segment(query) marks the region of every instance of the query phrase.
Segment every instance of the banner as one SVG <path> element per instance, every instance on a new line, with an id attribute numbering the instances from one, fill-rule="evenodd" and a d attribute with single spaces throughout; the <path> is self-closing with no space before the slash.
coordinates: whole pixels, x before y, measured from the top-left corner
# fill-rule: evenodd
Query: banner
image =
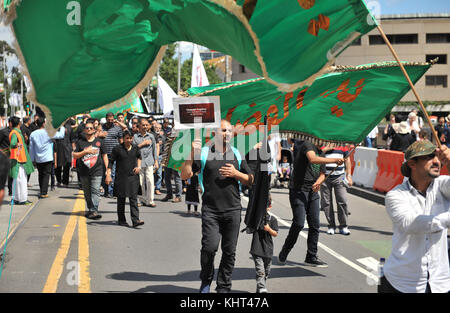
<path id="1" fill-rule="evenodd" d="M 230 121 L 237 131 L 233 144 L 244 155 L 260 140 L 259 129 L 267 115 L 269 132 L 276 130 L 291 134 L 295 137 L 309 140 L 317 144 L 328 142 L 340 144 L 361 142 L 365 137 L 391 110 L 410 89 L 410 87 L 396 62 L 386 62 L 352 67 L 339 67 L 335 72 L 323 75 L 310 86 L 306 86 L 293 92 L 283 93 L 263 78 L 189 89 L 188 93 L 193 96 L 220 96 L 222 118 Z M 178 169 L 190 151 L 193 137 L 193 132 L 181 131 L 173 144 L 169 166 Z M 403 63 L 413 83 L 417 82 L 432 65 L 428 63 Z M 211 133 L 203 131 L 203 142 L 212 137 Z"/>
<path id="2" fill-rule="evenodd" d="M 130 95 L 134 90 L 140 95 L 148 85 L 157 70 L 165 51 L 165 45 L 178 41 L 189 41 L 232 56 L 248 68 L 282 90 L 293 91 L 306 84 L 310 84 L 333 64 L 335 58 L 354 40 L 372 30 L 376 25 L 363 0 L 278 0 L 238 1 L 224 0 L 83 0 L 73 1 L 49 0 L 23 0 L 6 3 L 2 15 L 5 25 L 12 25 L 23 70 L 31 79 L 33 90 L 29 95 L 30 100 L 40 106 L 48 118 L 47 126 L 57 128 L 70 116 L 110 104 Z"/>
<path id="3" fill-rule="evenodd" d="M 105 117 L 108 112 L 112 112 L 116 117 L 118 113 L 123 113 L 127 118 L 127 113 L 130 112 L 142 113 L 144 112 L 142 104 L 140 98 L 137 94 L 133 94 L 131 97 L 123 99 L 119 102 L 117 102 L 112 106 L 106 107 L 102 107 L 98 109 L 89 112 L 91 118 L 100 119 Z"/>
<path id="4" fill-rule="evenodd" d="M 164 115 L 169 113 L 174 110 L 173 109 L 173 99 L 179 97 L 171 88 L 163 78 L 158 75 L 157 81 L 158 83 L 158 88 L 157 90 L 158 94 L 158 98 L 157 98 L 160 107 L 163 112 Z"/>

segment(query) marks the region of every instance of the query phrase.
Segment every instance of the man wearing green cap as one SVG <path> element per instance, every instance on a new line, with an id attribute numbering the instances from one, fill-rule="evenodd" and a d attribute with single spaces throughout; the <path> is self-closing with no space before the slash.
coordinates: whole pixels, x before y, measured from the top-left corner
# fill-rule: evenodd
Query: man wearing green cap
<path id="1" fill-rule="evenodd" d="M 436 293 L 440 292 L 446 293 L 450 291 L 450 273 L 447 237 L 447 230 L 450 226 L 450 176 L 444 175 L 440 176 L 440 171 L 442 166 L 450 167 L 450 149 L 445 146 L 438 148 L 426 140 L 413 143 L 405 152 L 405 161 L 401 168 L 402 174 L 409 179 L 389 192 L 386 197 L 386 210 L 393 223 L 392 251 L 384 267 L 384 276 L 380 278 L 379 293 L 389 292 L 418 293 L 431 292 Z"/>

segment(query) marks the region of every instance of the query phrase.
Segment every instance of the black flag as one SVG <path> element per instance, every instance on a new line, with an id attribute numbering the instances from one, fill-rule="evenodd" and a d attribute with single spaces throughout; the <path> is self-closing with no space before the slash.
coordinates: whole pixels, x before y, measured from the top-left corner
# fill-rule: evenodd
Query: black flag
<path id="1" fill-rule="evenodd" d="M 246 215 L 244 220 L 246 227 L 243 231 L 247 230 L 247 233 L 252 233 L 258 229 L 264 227 L 263 220 L 267 212 L 270 183 L 270 178 L 268 170 L 268 164 L 270 161 L 270 153 L 268 148 L 267 127 L 267 115 L 264 119 L 264 133 L 261 148 L 256 151 L 257 158 L 254 174 L 254 182 L 251 187 L 252 191 L 251 192 L 248 206 L 246 211 Z"/>

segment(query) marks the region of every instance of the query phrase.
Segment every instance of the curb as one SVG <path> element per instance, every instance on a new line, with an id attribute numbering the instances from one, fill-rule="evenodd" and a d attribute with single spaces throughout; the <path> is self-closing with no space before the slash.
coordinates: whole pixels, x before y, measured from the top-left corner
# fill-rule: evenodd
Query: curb
<path id="1" fill-rule="evenodd" d="M 26 222 L 30 215 L 30 214 L 39 202 L 39 197 L 36 202 L 32 204 L 19 221 L 15 223 L 15 224 L 10 231 L 8 236 L 1 242 L 0 247 L 0 255 L 3 255 L 5 244 L 10 242 L 20 227 Z M 10 205 L 9 208 L 10 210 Z"/>
<path id="2" fill-rule="evenodd" d="M 377 203 L 383 205 L 385 205 L 385 195 L 380 193 L 374 192 L 376 191 L 366 189 L 361 187 L 358 187 L 353 185 L 353 186 L 347 189 L 348 193 L 358 196 Z"/>

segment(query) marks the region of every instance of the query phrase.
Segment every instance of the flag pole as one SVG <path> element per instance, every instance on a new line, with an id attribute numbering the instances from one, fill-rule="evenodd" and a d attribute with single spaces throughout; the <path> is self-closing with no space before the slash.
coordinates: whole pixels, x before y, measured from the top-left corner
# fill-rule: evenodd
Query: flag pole
<path id="1" fill-rule="evenodd" d="M 428 124 L 430 127 L 431 132 L 439 148 L 441 148 L 441 144 L 437 134 L 434 128 L 430 118 L 418 94 L 416 89 L 404 67 L 386 35 L 380 26 L 381 25 L 377 25 L 377 28 L 386 44 L 396 60 L 399 65 L 401 70 L 406 78 L 419 104 Z"/>

